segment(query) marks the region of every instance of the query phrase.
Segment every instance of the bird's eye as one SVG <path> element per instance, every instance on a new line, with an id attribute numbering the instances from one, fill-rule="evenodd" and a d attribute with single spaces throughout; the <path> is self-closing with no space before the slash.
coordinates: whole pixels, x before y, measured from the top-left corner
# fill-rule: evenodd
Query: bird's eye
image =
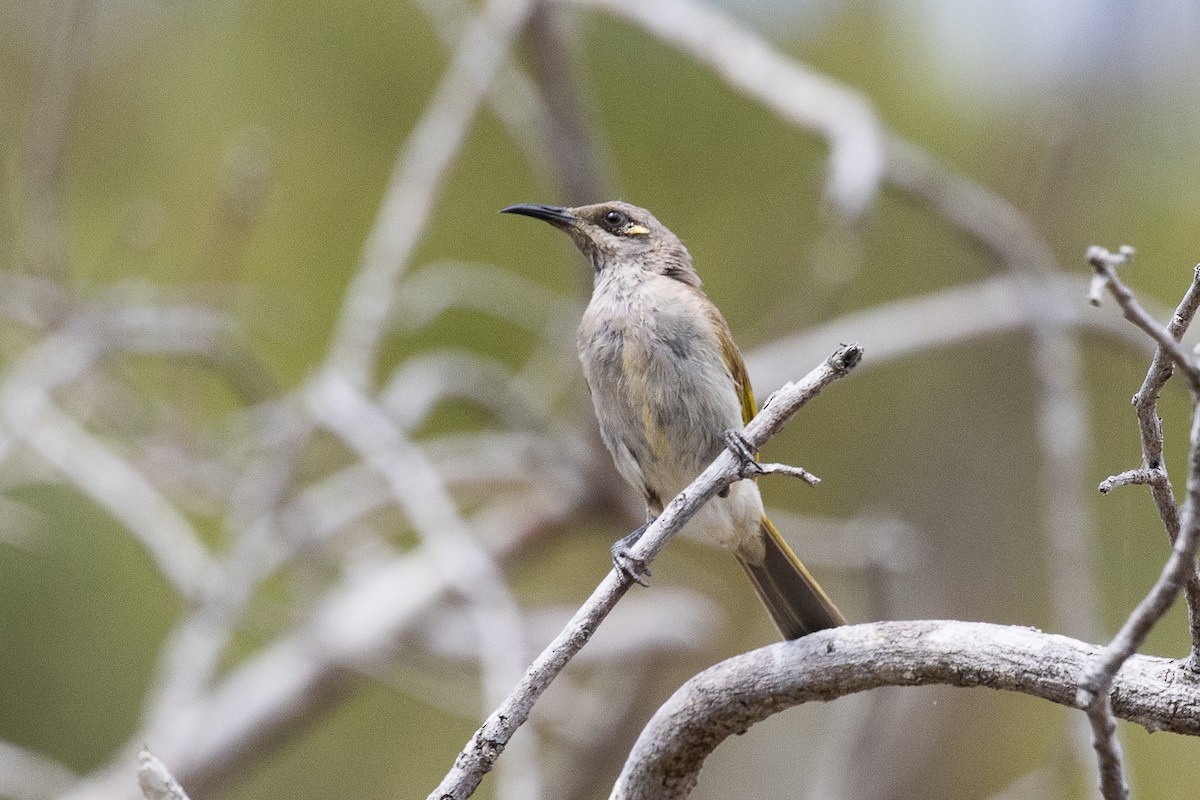
<path id="1" fill-rule="evenodd" d="M 609 210 L 603 217 L 605 224 L 609 227 L 614 229 L 622 226 L 628 222 L 628 217 L 623 213 L 617 210 Z"/>

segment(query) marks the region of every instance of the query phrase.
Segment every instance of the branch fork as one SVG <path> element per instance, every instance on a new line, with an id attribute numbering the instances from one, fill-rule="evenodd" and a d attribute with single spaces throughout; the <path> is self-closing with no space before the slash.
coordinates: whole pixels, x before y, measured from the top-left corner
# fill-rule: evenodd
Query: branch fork
<path id="1" fill-rule="evenodd" d="M 725 438 L 727 448 L 740 462 L 736 480 L 732 480 L 717 494 L 723 498 L 728 492 L 728 487 L 738 480 L 751 479 L 771 474 L 779 474 L 798 479 L 814 487 L 821 482 L 820 478 L 801 467 L 778 463 L 763 463 L 758 461 L 756 454 L 749 444 L 738 431 L 727 431 Z"/>
<path id="2" fill-rule="evenodd" d="M 1184 349 L 1179 341 L 1200 306 L 1200 268 L 1193 272 L 1193 281 L 1168 325 L 1162 325 L 1143 309 L 1130 289 L 1119 279 L 1116 268 L 1128 265 L 1134 256 L 1133 247 L 1123 246 L 1115 253 L 1094 245 L 1087 250 L 1087 259 L 1096 272 L 1088 299 L 1099 306 L 1104 290 L 1113 296 L 1128 320 L 1151 337 L 1158 346 L 1142 386 L 1134 398 L 1142 436 L 1143 466 L 1108 478 L 1098 488 L 1106 494 L 1117 486 L 1141 483 L 1149 485 L 1172 547 L 1157 582 L 1129 616 L 1113 641 L 1092 657 L 1081 671 L 1074 704 L 1085 711 L 1093 731 L 1093 744 L 1099 763 L 1102 795 L 1108 800 L 1124 800 L 1129 797 L 1120 745 L 1115 734 L 1112 689 L 1117 676 L 1179 594 L 1181 587 L 1186 587 L 1192 636 L 1192 652 L 1186 664 L 1196 665 L 1200 636 L 1200 578 L 1195 561 L 1200 537 L 1200 372 L 1195 355 Z M 1182 509 L 1176 504 L 1163 459 L 1163 438 L 1156 406 L 1161 389 L 1176 369 L 1181 373 L 1188 386 L 1195 406 L 1190 436 L 1187 493 Z"/>

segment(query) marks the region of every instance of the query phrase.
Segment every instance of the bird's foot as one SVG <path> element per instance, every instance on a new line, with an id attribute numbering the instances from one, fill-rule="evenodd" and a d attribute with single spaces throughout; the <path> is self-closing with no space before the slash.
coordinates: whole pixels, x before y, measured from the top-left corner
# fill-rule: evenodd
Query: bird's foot
<path id="1" fill-rule="evenodd" d="M 653 520 L 651 520 L 613 544 L 611 550 L 612 563 L 617 572 L 627 580 L 638 583 L 643 586 L 649 585 L 646 579 L 652 575 L 645 559 L 631 555 L 630 550 L 640 538 Z"/>
<path id="2" fill-rule="evenodd" d="M 757 453 L 740 431 L 730 430 L 725 433 L 723 438 L 727 447 L 740 461 L 739 470 L 739 476 L 743 479 L 756 477 L 762 474 L 764 470 L 757 460 Z M 728 486 L 720 494 L 723 498 L 728 492 Z"/>

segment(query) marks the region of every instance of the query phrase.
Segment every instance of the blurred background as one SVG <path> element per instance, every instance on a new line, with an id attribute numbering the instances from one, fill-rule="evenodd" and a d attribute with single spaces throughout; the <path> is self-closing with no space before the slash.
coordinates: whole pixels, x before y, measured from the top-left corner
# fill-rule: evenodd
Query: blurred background
<path id="1" fill-rule="evenodd" d="M 806 408 L 764 453 L 823 477 L 817 490 L 776 477 L 761 484 L 778 525 L 851 619 L 946 618 L 1031 625 L 1093 641 L 1106 640 L 1156 579 L 1167 543 L 1147 491 L 1131 486 L 1101 498 L 1095 485 L 1141 461 L 1130 397 L 1144 376 L 1150 350 L 1110 306 L 1088 307 L 1086 246 L 1132 244 L 1139 256 L 1122 274 L 1161 319 L 1181 296 L 1200 257 L 1200 11 L 1192 2 L 852 0 L 682 2 L 397 0 L 359 3 L 10 0 L 0 4 L 0 195 L 0 796 L 131 797 L 136 748 L 150 746 L 196 797 L 425 797 L 498 698 L 608 570 L 608 544 L 638 524 L 641 511 L 599 447 L 572 334 L 591 278 L 565 236 L 495 211 L 514 202 L 582 203 L 617 197 L 648 207 L 681 237 L 746 354 L 759 397 L 806 372 L 844 340 L 865 345 L 865 364 Z M 694 797 L 1091 798 L 1097 778 L 1080 715 L 1021 695 L 925 688 L 854 697 L 786 711 L 717 749 Z M 656 561 L 651 589 L 635 589 L 540 704 L 477 797 L 605 797 L 640 726 L 683 680 L 721 659 L 777 638 L 731 556 L 683 536 Z M 1190 798 L 1200 777 L 1197 742 L 1120 724 L 1136 797 Z M 1182 486 L 1189 404 L 1174 384 L 1163 398 L 1168 465 Z M 1187 654 L 1186 618 L 1175 607 L 1144 648 L 1172 658 Z"/>

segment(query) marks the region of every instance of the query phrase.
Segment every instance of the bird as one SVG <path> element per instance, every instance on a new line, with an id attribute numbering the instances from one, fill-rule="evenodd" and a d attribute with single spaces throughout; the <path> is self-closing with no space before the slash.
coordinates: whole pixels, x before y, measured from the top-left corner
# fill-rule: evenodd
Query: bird
<path id="1" fill-rule="evenodd" d="M 613 544 L 613 564 L 629 579 L 642 583 L 649 571 L 628 552 L 652 520 L 725 449 L 757 411 L 747 370 L 724 317 L 704 292 L 690 254 L 679 238 L 645 209 L 619 200 L 575 207 L 527 203 L 506 206 L 501 212 L 543 220 L 568 234 L 594 270 L 593 293 L 577 330 L 578 351 L 603 440 L 621 477 L 643 495 L 649 522 Z M 757 484 L 750 480 L 737 481 L 705 505 L 688 524 L 734 554 L 783 637 L 789 640 L 846 623 L 845 617 L 784 540 L 766 514 Z M 743 457 L 754 459 L 752 449 L 745 445 Z"/>

